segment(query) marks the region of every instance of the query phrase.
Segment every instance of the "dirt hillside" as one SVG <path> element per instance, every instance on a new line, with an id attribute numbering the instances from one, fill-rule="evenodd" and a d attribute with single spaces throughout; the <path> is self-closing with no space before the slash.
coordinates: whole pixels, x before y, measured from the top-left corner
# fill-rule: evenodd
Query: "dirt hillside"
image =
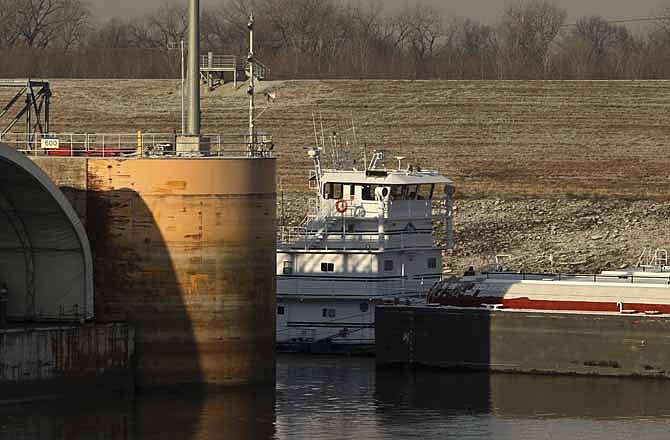
<path id="1" fill-rule="evenodd" d="M 386 150 L 391 156 L 401 153 L 416 165 L 438 169 L 456 181 L 459 198 L 456 209 L 457 248 L 446 257 L 446 269 L 459 270 L 493 253 L 513 254 L 516 266 L 527 270 L 548 269 L 551 264 L 563 271 L 589 271 L 632 263 L 644 246 L 670 246 L 670 237 L 667 230 L 670 207 L 670 159 L 668 143 L 670 127 L 670 81 L 547 82 L 375 81 L 287 81 L 261 83 L 259 100 L 262 113 L 257 124 L 275 136 L 282 189 L 291 205 L 286 211 L 295 222 L 303 209 L 309 165 L 302 147 L 314 143 L 313 114 L 322 120 L 327 134 L 336 130 L 362 153 L 362 148 Z M 179 127 L 179 82 L 173 81 L 53 80 L 52 129 L 57 132 L 133 132 L 137 130 L 171 132 Z M 212 92 L 203 90 L 203 131 L 207 133 L 242 133 L 247 122 L 247 98 L 245 85 L 235 91 L 229 84 Z M 270 103 L 263 93 L 272 91 L 277 98 Z M 349 130 L 353 120 L 357 137 Z"/>

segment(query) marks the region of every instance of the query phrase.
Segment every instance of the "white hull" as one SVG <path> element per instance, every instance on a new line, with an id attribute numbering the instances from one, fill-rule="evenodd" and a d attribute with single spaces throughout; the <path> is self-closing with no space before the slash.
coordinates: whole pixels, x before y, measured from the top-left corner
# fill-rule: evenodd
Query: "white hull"
<path id="1" fill-rule="evenodd" d="M 277 343 L 288 345 L 370 345 L 374 344 L 374 304 L 367 300 L 323 300 L 313 299 L 301 300 L 297 298 L 283 298 L 278 303 L 278 308 L 282 313 L 277 314 Z"/>

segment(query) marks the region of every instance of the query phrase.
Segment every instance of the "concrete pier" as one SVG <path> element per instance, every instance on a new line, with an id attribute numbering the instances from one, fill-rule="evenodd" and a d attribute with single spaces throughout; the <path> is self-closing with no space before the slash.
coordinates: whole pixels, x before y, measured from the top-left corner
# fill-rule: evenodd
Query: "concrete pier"
<path id="1" fill-rule="evenodd" d="M 276 289 L 275 284 L 276 214 L 275 160 L 263 158 L 198 158 L 113 159 L 37 157 L 35 161 L 65 193 L 85 225 L 94 255 L 95 322 L 128 322 L 137 329 L 137 386 L 144 387 L 185 385 L 218 386 L 274 383 Z"/>
<path id="2" fill-rule="evenodd" d="M 80 325 L 31 326 L 0 329 L 0 405 L 41 399 L 112 394 L 132 395 L 134 391 L 134 375 L 133 366 L 135 353 L 133 328 L 123 324 L 98 325 L 86 324 Z"/>

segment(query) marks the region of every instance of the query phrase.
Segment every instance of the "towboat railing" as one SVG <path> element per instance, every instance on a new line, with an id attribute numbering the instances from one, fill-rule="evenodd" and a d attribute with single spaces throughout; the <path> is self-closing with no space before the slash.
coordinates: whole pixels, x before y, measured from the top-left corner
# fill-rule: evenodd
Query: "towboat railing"
<path id="1" fill-rule="evenodd" d="M 308 213 L 300 226 L 283 226 L 278 232 L 279 247 L 285 249 L 305 249 L 322 248 L 334 250 L 357 249 L 377 249 L 381 247 L 389 249 L 426 248 L 430 247 L 446 249 L 450 247 L 448 230 L 450 219 L 446 202 L 437 200 L 428 201 L 412 208 L 406 202 L 398 209 L 392 209 L 393 203 L 389 202 L 382 212 L 372 210 L 369 204 L 358 203 L 350 205 L 345 213 L 338 213 L 333 205 L 319 206 L 319 199 L 309 205 Z M 368 221 L 368 229 L 372 222 L 378 221 L 378 215 L 382 215 L 385 220 L 413 222 L 412 230 L 379 233 L 376 223 L 373 230 L 362 230 L 356 225 Z M 446 242 L 443 246 L 436 245 L 430 237 L 427 241 L 422 235 L 432 237 L 433 227 L 444 228 L 444 238 Z M 431 225 L 416 229 L 417 221 L 431 221 Z M 347 225 L 354 226 L 355 230 L 350 230 Z M 344 219 L 345 225 L 341 224 Z"/>
<path id="2" fill-rule="evenodd" d="M 336 277 L 325 279 L 314 276 L 310 277 L 292 276 L 277 276 L 277 296 L 290 295 L 303 295 L 311 297 L 317 296 L 358 297 L 370 298 L 417 297 L 425 295 L 429 288 L 439 279 L 423 278 L 416 279 L 407 277 L 397 277 L 391 280 L 385 279 L 348 279 L 344 277 Z"/>
<path id="3" fill-rule="evenodd" d="M 325 231 L 306 231 L 304 227 L 285 227 L 280 234 L 278 248 L 283 249 L 300 249 L 307 250 L 316 248 L 328 250 L 351 250 L 400 249 L 446 249 L 447 245 L 438 245 L 434 243 L 431 230 L 408 232 L 388 232 L 381 234 L 375 231 L 357 232 L 344 232 L 335 228 L 327 230 L 328 238 Z"/>

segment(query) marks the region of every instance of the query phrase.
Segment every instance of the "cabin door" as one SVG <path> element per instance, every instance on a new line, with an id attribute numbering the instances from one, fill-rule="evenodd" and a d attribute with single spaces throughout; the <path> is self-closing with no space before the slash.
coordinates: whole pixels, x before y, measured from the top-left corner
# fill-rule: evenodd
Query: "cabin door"
<path id="1" fill-rule="evenodd" d="M 288 316 L 289 308 L 288 304 L 284 303 L 278 303 L 277 306 L 276 322 L 277 334 L 277 339 L 280 340 L 289 336 L 288 333 Z"/>

